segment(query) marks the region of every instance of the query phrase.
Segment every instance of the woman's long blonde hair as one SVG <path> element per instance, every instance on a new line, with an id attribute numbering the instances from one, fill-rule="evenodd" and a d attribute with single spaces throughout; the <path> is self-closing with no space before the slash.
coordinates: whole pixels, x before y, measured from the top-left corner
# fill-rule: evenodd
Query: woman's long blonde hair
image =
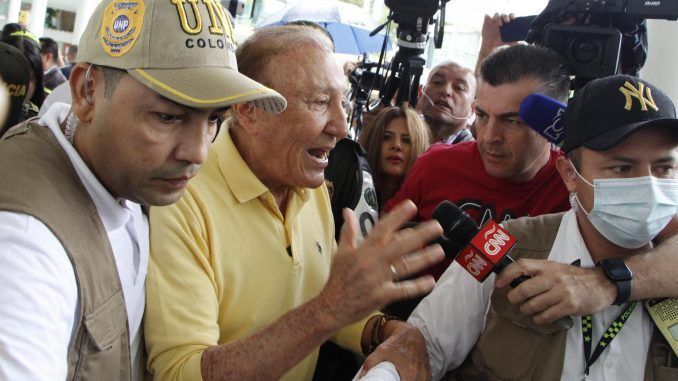
<path id="1" fill-rule="evenodd" d="M 385 108 L 381 110 L 372 122 L 366 126 L 359 136 L 358 141 L 360 145 L 364 148 L 367 154 L 367 160 L 372 170 L 375 188 L 378 194 L 384 180 L 379 167 L 379 163 L 382 145 L 387 125 L 393 120 L 399 118 L 405 118 L 407 127 L 411 141 L 411 153 L 407 167 L 408 172 L 418 156 L 427 150 L 429 146 L 429 130 L 425 123 L 417 114 L 414 110 L 407 106 L 401 107 L 394 106 Z M 387 200 L 379 200 L 380 205 Z"/>

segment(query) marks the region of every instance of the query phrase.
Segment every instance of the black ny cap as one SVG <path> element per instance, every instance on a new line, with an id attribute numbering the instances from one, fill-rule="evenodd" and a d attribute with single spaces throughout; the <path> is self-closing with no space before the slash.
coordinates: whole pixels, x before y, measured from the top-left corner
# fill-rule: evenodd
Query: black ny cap
<path id="1" fill-rule="evenodd" d="M 582 146 L 596 151 L 607 150 L 617 145 L 638 129 L 660 125 L 669 127 L 678 135 L 678 121 L 674 104 L 668 96 L 656 87 L 639 78 L 627 75 L 616 75 L 593 80 L 577 91 L 569 102 L 564 117 L 564 144 L 562 148 L 566 153 Z"/>

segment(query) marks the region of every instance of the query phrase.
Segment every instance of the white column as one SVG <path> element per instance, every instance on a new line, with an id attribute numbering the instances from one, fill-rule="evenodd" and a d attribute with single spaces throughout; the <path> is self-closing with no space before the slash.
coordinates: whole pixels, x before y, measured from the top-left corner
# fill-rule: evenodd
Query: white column
<path id="1" fill-rule="evenodd" d="M 33 0 L 31 7 L 28 29 L 34 34 L 38 37 L 42 36 L 44 32 L 44 26 L 46 15 L 47 6 L 48 0 Z"/>
<path id="2" fill-rule="evenodd" d="M 14 23 L 18 22 L 19 18 L 20 8 L 21 4 L 21 0 L 10 0 L 9 2 L 7 19 L 7 23 Z"/>
<path id="3" fill-rule="evenodd" d="M 674 103 L 678 104 L 678 73 L 675 68 L 675 63 L 678 62 L 678 51 L 675 40 L 678 35 L 678 22 L 662 20 L 648 20 L 648 43 L 649 49 L 648 58 L 641 74 L 642 78 L 657 86 L 670 96 Z"/>
<path id="4" fill-rule="evenodd" d="M 81 36 L 91 16 L 100 0 L 80 0 L 76 13 L 75 23 L 74 24 L 73 39 L 70 43 L 78 44 Z"/>
<path id="5" fill-rule="evenodd" d="M 378 22 L 382 22 L 381 18 L 384 8 L 385 8 L 384 1 L 378 0 L 373 0 L 372 3 L 372 11 L 371 15 L 372 19 Z"/>

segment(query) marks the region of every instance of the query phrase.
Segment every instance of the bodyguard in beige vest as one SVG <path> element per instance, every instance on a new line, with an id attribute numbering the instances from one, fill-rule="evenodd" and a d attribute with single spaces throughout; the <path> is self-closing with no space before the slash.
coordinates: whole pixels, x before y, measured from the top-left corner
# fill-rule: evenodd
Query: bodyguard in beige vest
<path id="1" fill-rule="evenodd" d="M 642 255 L 652 247 L 652 241 L 676 214 L 678 202 L 678 122 L 672 101 L 657 88 L 635 77 L 619 75 L 593 81 L 577 92 L 569 104 L 565 119 L 565 157 L 558 160 L 557 167 L 571 195 L 572 210 L 561 214 L 522 218 L 504 223 L 507 230 L 517 238 L 518 245 L 511 255 L 523 259 L 504 270 L 511 273 L 511 268 L 544 260 L 559 262 L 550 268 L 556 272 L 573 265 L 590 268 L 599 266 L 617 287 L 615 303 L 588 315 L 574 317 L 574 325 L 568 330 L 553 324 L 536 324 L 532 316 L 525 313 L 525 307 L 510 303 L 506 288 L 494 288 L 494 277 L 479 284 L 458 265 L 450 266 L 433 291 L 414 311 L 409 322 L 418 327 L 426 338 L 433 379 L 482 380 L 665 380 L 678 378 L 676 358 L 664 341 L 641 302 L 629 301 L 632 275 L 622 259 L 635 255 Z M 522 283 L 534 287 L 545 279 L 537 272 L 524 271 L 525 275 L 534 276 Z"/>
<path id="2" fill-rule="evenodd" d="M 177 200 L 206 157 L 208 147 L 215 136 L 226 107 L 244 101 L 269 111 L 281 111 L 287 104 L 282 96 L 237 72 L 231 21 L 217 1 L 187 4 L 165 0 L 101 1 L 91 18 L 79 44 L 80 52 L 70 78 L 72 106 L 56 102 L 41 120 L 33 119 L 11 129 L 0 142 L 0 261 L 0 380 L 140 380 L 144 369 L 141 321 L 145 302 L 145 278 L 148 259 L 148 223 L 141 207 L 145 205 L 167 205 Z"/>

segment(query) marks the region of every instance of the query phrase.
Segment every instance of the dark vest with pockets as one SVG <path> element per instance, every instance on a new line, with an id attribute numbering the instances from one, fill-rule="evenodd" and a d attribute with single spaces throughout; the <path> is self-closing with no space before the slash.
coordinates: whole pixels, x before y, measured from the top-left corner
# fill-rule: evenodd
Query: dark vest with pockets
<path id="1" fill-rule="evenodd" d="M 518 306 L 507 301 L 507 289 L 495 289 L 491 298 L 490 308 L 486 317 L 485 327 L 473 349 L 459 368 L 449 373 L 444 379 L 449 380 L 541 380 L 560 380 L 565 353 L 567 330 L 556 324 L 540 325 L 534 323 L 531 317 L 521 313 Z M 515 259 L 522 258 L 547 259 L 554 242 L 564 213 L 537 216 L 514 219 L 503 222 L 504 227 L 516 238 L 518 242 L 511 255 Z M 645 369 L 645 381 L 678 380 L 678 359 L 656 328 L 652 337 Z"/>
<path id="2" fill-rule="evenodd" d="M 0 141 L 0 177 L 5 181 L 0 190 L 0 210 L 28 214 L 39 220 L 49 228 L 62 244 L 73 266 L 77 283 L 79 309 L 73 338 L 68 349 L 68 380 L 131 380 L 131 372 L 129 335 L 125 302 L 112 249 L 106 232 L 93 201 L 81 182 L 67 155 L 48 127 L 37 125 L 33 119 L 16 126 L 5 134 Z"/>

